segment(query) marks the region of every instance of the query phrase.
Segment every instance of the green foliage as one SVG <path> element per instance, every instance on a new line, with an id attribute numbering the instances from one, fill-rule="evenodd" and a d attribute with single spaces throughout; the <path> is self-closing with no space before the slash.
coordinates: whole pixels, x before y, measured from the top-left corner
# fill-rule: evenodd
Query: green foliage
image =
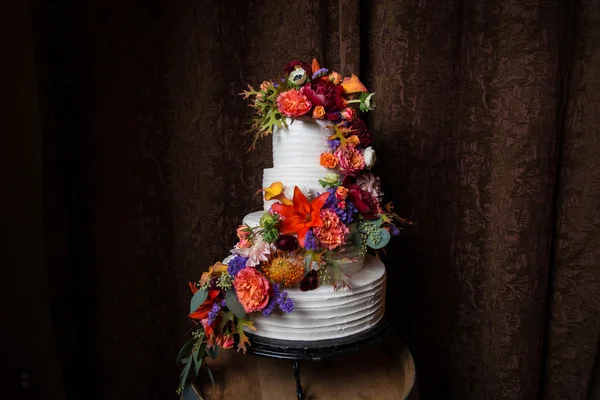
<path id="1" fill-rule="evenodd" d="M 389 242 L 391 237 L 387 229 L 380 228 L 384 221 L 381 217 L 375 220 L 358 220 L 357 229 L 351 236 L 351 241 L 354 246 L 358 248 L 360 254 L 365 254 L 367 246 L 376 250 L 385 247 Z"/>
<path id="2" fill-rule="evenodd" d="M 264 240 L 268 243 L 273 243 L 279 236 L 279 232 L 280 216 L 277 214 L 273 214 L 268 212 L 263 214 L 261 218 L 259 223 L 262 230 L 262 236 Z"/>
<path id="3" fill-rule="evenodd" d="M 222 273 L 220 277 L 217 280 L 217 284 L 216 282 L 217 287 L 218 287 L 224 290 L 229 290 L 232 286 L 233 278 L 234 280 L 233 276 L 228 273 Z"/>
<path id="4" fill-rule="evenodd" d="M 196 311 L 202 304 L 206 299 L 208 295 L 208 290 L 204 289 L 199 289 L 193 296 L 190 303 L 190 313 L 192 313 Z"/>
<path id="5" fill-rule="evenodd" d="M 243 307 L 240 303 L 235 292 L 236 291 L 232 289 L 227 291 L 225 298 L 226 305 L 229 309 L 236 317 L 241 319 L 245 317 L 245 311 Z"/>

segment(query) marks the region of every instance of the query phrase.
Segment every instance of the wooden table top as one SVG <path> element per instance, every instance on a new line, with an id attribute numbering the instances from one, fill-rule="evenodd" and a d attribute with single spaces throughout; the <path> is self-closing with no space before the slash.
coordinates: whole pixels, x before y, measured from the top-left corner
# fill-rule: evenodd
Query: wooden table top
<path id="1" fill-rule="evenodd" d="M 301 361 L 300 366 L 301 381 L 308 400 L 396 400 L 401 399 L 416 400 L 418 396 L 416 385 L 416 371 L 412 356 L 407 348 L 401 344 L 377 346 L 358 354 L 342 358 L 322 361 Z M 194 383 L 194 390 L 203 394 L 206 400 L 295 400 L 295 380 L 292 373 L 292 361 L 273 359 L 251 355 L 236 354 L 234 350 L 222 351 L 216 360 L 209 360 L 215 379 L 215 387 L 211 385 L 204 370 L 200 372 L 200 382 Z"/>

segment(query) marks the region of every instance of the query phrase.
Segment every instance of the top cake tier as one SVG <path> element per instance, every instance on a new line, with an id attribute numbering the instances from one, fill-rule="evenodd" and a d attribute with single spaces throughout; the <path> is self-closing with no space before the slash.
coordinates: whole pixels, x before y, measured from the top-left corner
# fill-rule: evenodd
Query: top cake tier
<path id="1" fill-rule="evenodd" d="M 273 164 L 274 168 L 296 167 L 300 168 L 311 167 L 319 167 L 320 155 L 325 152 L 329 151 L 327 140 L 333 133 L 331 129 L 326 129 L 326 126 L 333 124 L 329 121 L 321 120 L 313 120 L 305 121 L 286 119 L 288 127 L 275 129 L 273 135 Z"/>

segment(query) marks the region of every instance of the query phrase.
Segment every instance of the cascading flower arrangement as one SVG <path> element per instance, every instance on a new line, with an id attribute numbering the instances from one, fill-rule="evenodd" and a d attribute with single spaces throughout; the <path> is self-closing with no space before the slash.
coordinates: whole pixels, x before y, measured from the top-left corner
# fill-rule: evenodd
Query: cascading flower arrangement
<path id="1" fill-rule="evenodd" d="M 322 119 L 330 122 L 329 151 L 320 155 L 319 164 L 331 171 L 319 181 L 324 191 L 313 199 L 299 187 L 284 189 L 282 182 L 274 182 L 270 187 L 259 190 L 267 201 L 275 201 L 268 212 L 263 213 L 258 227 L 240 226 L 236 229 L 238 241 L 228 258 L 211 266 L 198 281 L 189 284 L 192 294 L 189 317 L 194 323 L 190 340 L 185 343 L 176 359 L 184 365 L 179 390 L 183 390 L 190 373 L 198 375 L 206 356 L 216 358 L 219 349 L 236 348 L 244 353 L 250 342 L 244 330 L 255 330 L 248 314 L 261 312 L 266 318 L 278 309 L 285 313 L 293 312 L 294 303 L 287 295 L 286 288 L 298 287 L 303 291 L 312 290 L 322 284 L 347 285 L 347 276 L 341 273 L 332 254 L 342 246 L 352 243 L 363 256 L 369 249 L 380 250 L 409 222 L 395 214 L 391 204 L 383 204 L 379 178 L 369 171 L 377 160 L 371 145 L 371 134 L 365 123 L 358 118 L 358 111 L 367 112 L 373 108 L 372 96 L 354 74 L 343 79 L 339 73 L 321 67 L 315 59 L 311 65 L 294 59 L 284 67 L 285 76 L 279 80 L 262 82 L 258 91 L 251 87 L 242 93 L 254 110 L 253 123 L 254 142 L 273 133 L 274 127 L 287 127 L 286 119 Z M 207 367 L 210 379 L 213 375 Z"/>

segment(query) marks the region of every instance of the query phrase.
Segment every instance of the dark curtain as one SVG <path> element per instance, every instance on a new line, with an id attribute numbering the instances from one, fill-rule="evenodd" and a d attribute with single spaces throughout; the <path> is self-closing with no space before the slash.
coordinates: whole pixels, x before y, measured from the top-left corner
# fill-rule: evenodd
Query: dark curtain
<path id="1" fill-rule="evenodd" d="M 271 146 L 267 141 L 248 154 L 250 138 L 242 134 L 249 111 L 239 93 L 246 85 L 277 75 L 289 59 L 318 60 L 344 74 L 355 72 L 376 95 L 377 109 L 368 116 L 380 162 L 376 169 L 399 213 L 415 221 L 413 232 L 388 251 L 390 302 L 401 318 L 400 334 L 415 356 L 423 398 L 494 399 L 586 399 L 597 350 L 600 322 L 600 0 L 591 0 L 305 1 L 50 1 L 34 2 L 36 53 L 43 127 L 46 254 L 52 291 L 50 301 L 66 387 L 75 398 L 120 399 L 174 399 L 178 370 L 173 358 L 189 327 L 185 312 L 190 297 L 185 284 L 227 253 L 234 242 L 233 229 L 246 213 L 260 209 L 259 189 L 263 168 L 269 167 Z"/>

